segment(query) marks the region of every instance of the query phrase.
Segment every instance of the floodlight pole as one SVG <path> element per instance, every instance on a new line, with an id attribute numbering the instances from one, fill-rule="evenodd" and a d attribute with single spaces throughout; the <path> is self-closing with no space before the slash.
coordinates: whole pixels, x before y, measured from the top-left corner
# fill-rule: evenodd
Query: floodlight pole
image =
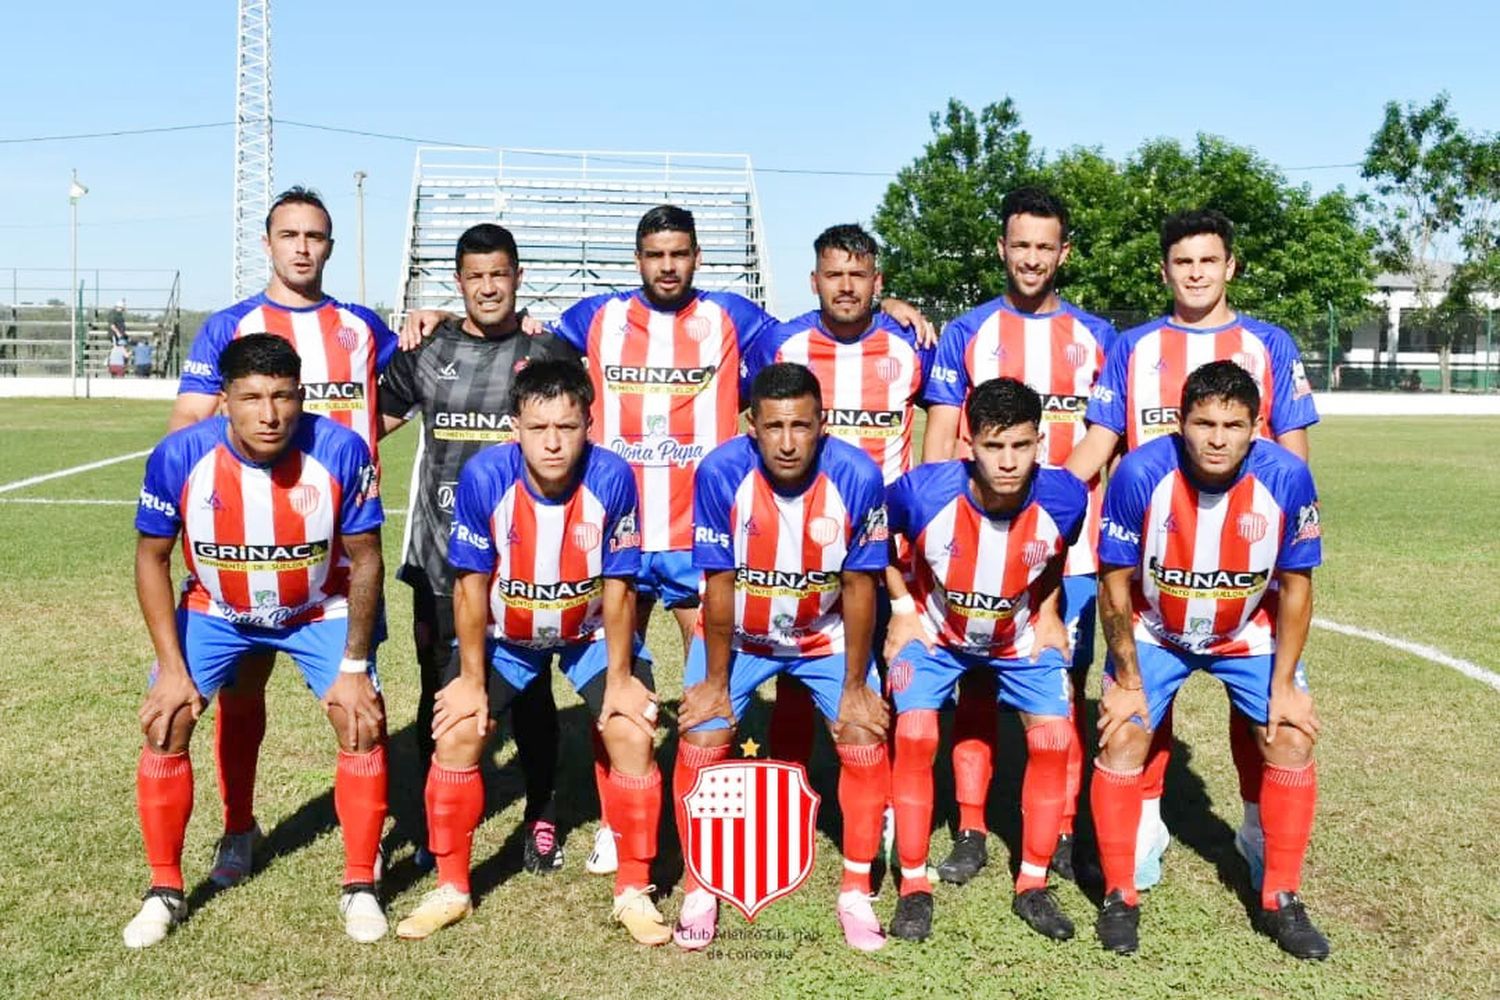
<path id="1" fill-rule="evenodd" d="M 71 276 L 70 291 L 70 373 L 72 397 L 77 398 L 78 366 L 78 341 L 79 337 L 78 316 L 78 307 L 79 297 L 77 251 L 78 239 L 78 201 L 89 190 L 78 181 L 76 167 L 72 172 L 72 177 L 69 189 L 70 221 Z"/>
<path id="2" fill-rule="evenodd" d="M 357 216 L 358 298 L 358 302 L 362 305 L 366 304 L 364 216 L 364 203 L 363 182 L 368 174 L 362 170 L 357 170 L 354 174 L 356 186 Z"/>

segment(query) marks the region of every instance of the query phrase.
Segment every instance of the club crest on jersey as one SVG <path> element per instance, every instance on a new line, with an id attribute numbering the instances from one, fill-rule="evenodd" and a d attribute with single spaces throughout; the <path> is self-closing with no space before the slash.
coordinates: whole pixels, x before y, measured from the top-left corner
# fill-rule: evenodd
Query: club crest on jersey
<path id="1" fill-rule="evenodd" d="M 1239 515 L 1236 521 L 1236 531 L 1240 538 L 1252 544 L 1259 542 L 1265 537 L 1268 529 L 1268 521 L 1264 515 L 1254 512 L 1248 512 Z"/>
<path id="2" fill-rule="evenodd" d="M 841 533 L 840 523 L 835 519 L 824 515 L 812 519 L 808 525 L 808 531 L 809 537 L 820 545 L 826 546 L 838 539 Z"/>
<path id="3" fill-rule="evenodd" d="M 335 337 L 340 346 L 349 351 L 355 350 L 359 345 L 361 337 L 358 331 L 351 327 L 342 324 L 336 331 Z"/>
<path id="4" fill-rule="evenodd" d="M 909 687 L 914 675 L 914 666 L 912 662 L 904 657 L 898 657 L 889 664 L 887 677 L 889 690 L 892 694 L 903 692 Z"/>
<path id="5" fill-rule="evenodd" d="M 1025 565 L 1032 569 L 1045 564 L 1051 555 L 1051 544 L 1041 540 L 1034 540 L 1025 544 L 1022 553 L 1022 559 Z"/>
<path id="6" fill-rule="evenodd" d="M 804 767 L 779 761 L 754 759 L 712 764 L 701 769 L 684 802 L 688 819 L 684 863 L 710 893 L 736 907 L 749 921 L 771 903 L 792 893 L 805 882 L 812 870 L 815 857 L 814 831 L 820 798 L 811 788 Z"/>
<path id="7" fill-rule="evenodd" d="M 1250 374 L 1258 380 L 1262 372 L 1262 358 L 1256 353 L 1241 351 L 1235 353 L 1232 357 L 1233 362 Z"/>
<path id="8" fill-rule="evenodd" d="M 684 334 L 693 341 L 700 343 L 709 337 L 712 331 L 712 325 L 708 319 L 698 316 L 693 316 L 684 320 L 682 324 Z"/>
<path id="9" fill-rule="evenodd" d="M 316 487 L 310 484 L 300 484 L 288 491 L 288 503 L 295 512 L 304 517 L 317 509 L 321 496 Z"/>
<path id="10" fill-rule="evenodd" d="M 877 378 L 888 384 L 893 384 L 901 379 L 904 366 L 899 359 L 887 356 L 876 360 L 873 367 Z"/>
<path id="11" fill-rule="evenodd" d="M 584 552 L 589 552 L 598 547 L 601 540 L 602 534 L 598 525 L 591 523 L 581 523 L 574 526 L 571 533 L 571 539 L 574 546 Z"/>
<path id="12" fill-rule="evenodd" d="M 1066 360 L 1072 367 L 1077 368 L 1083 367 L 1089 360 L 1091 353 L 1087 345 L 1079 342 L 1074 341 L 1065 345 L 1063 353 Z"/>

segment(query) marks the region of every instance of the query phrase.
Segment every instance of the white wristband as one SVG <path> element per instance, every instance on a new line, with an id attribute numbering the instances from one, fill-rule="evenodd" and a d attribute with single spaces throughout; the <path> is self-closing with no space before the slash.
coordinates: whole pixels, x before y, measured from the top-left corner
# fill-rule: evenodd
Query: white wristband
<path id="1" fill-rule="evenodd" d="M 367 659 L 357 659 L 344 657 L 339 664 L 339 672 L 345 674 L 367 674 L 369 664 Z"/>
<path id="2" fill-rule="evenodd" d="M 916 604 L 914 598 L 909 594 L 891 600 L 890 605 L 891 613 L 894 615 L 912 614 L 916 612 Z"/>

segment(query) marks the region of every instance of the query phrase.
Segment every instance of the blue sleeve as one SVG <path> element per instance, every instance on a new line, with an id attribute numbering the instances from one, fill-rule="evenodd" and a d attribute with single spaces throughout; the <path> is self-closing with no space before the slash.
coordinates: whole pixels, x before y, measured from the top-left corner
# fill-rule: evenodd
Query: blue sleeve
<path id="1" fill-rule="evenodd" d="M 972 334 L 966 325 L 955 319 L 945 328 L 932 355 L 930 375 L 926 385 L 924 400 L 930 405 L 963 406 L 970 388 L 965 353 Z"/>
<path id="2" fill-rule="evenodd" d="M 377 530 L 383 522 L 383 509 L 378 490 L 378 470 L 364 441 L 352 432 L 347 432 L 340 454 L 340 476 L 342 495 L 339 529 L 341 535 L 354 535 Z"/>
<path id="3" fill-rule="evenodd" d="M 718 301 L 730 316 L 735 326 L 740 354 L 745 358 L 778 325 L 778 321 L 764 309 L 753 302 L 738 295 L 726 295 Z"/>
<path id="4" fill-rule="evenodd" d="M 1065 469 L 1043 469 L 1042 473 L 1046 475 L 1045 490 L 1039 491 L 1039 501 L 1057 526 L 1066 543 L 1070 547 L 1077 542 L 1084 522 L 1088 504 L 1088 487 L 1079 479 Z"/>
<path id="5" fill-rule="evenodd" d="M 924 347 L 914 340 L 914 346 L 920 371 L 919 384 L 912 400 L 924 406 L 929 404 L 928 391 L 937 353 L 937 346 Z"/>
<path id="6" fill-rule="evenodd" d="M 1100 425 L 1122 436 L 1126 430 L 1126 407 L 1129 359 L 1132 341 L 1124 337 L 1115 339 L 1113 345 L 1107 350 L 1105 367 L 1092 391 L 1086 412 L 1086 423 Z"/>
<path id="7" fill-rule="evenodd" d="M 490 574 L 494 569 L 496 560 L 491 531 L 491 516 L 498 501 L 491 464 L 475 457 L 462 468 L 457 492 L 448 548 L 448 561 L 455 570 Z"/>
<path id="8" fill-rule="evenodd" d="M 350 305 L 350 310 L 367 324 L 371 332 L 375 347 L 377 372 L 383 372 L 398 350 L 399 344 L 397 335 L 391 331 L 381 317 L 372 310 L 362 305 Z"/>
<path id="9" fill-rule="evenodd" d="M 605 533 L 608 541 L 604 548 L 601 563 L 603 576 L 634 578 L 638 575 L 641 563 L 641 537 L 638 524 L 638 498 L 633 473 L 622 463 L 612 470 L 607 491 Z"/>
<path id="10" fill-rule="evenodd" d="M 1277 560 L 1277 568 L 1283 570 L 1302 570 L 1311 569 L 1321 564 L 1321 529 L 1320 506 L 1311 472 L 1307 465 L 1292 455 L 1287 455 L 1283 474 L 1277 486 L 1277 501 L 1284 512 L 1283 532 Z"/>
<path id="11" fill-rule="evenodd" d="M 735 483 L 731 482 L 727 462 L 705 460 L 694 475 L 694 517 L 693 564 L 695 569 L 710 571 L 734 569 L 735 565 L 731 512 Z"/>
<path id="12" fill-rule="evenodd" d="M 178 503 L 187 474 L 189 464 L 181 437 L 172 434 L 157 445 L 148 458 L 135 519 L 135 527 L 142 534 L 159 537 L 175 537 L 182 524 Z"/>
<path id="13" fill-rule="evenodd" d="M 187 358 L 183 361 L 178 389 L 179 394 L 188 392 L 215 395 L 220 392 L 222 386 L 219 374 L 218 359 L 221 352 L 233 338 L 237 319 L 232 313 L 220 312 L 212 315 L 205 322 L 194 339 Z"/>
<path id="14" fill-rule="evenodd" d="M 908 473 L 891 482 L 886 491 L 886 502 L 889 533 L 909 538 L 913 535 L 912 524 L 916 499 L 916 485 L 912 482 L 913 473 Z"/>
<path id="15" fill-rule="evenodd" d="M 1098 556 L 1100 565 L 1139 566 L 1145 516 L 1154 482 L 1145 463 L 1137 460 L 1141 452 L 1129 453 L 1108 481 L 1103 506 Z"/>
<path id="16" fill-rule="evenodd" d="M 776 353 L 789 335 L 783 327 L 778 327 L 756 337 L 742 355 L 739 390 L 742 408 L 748 405 L 752 383 L 761 370 L 773 363 Z"/>
<path id="17" fill-rule="evenodd" d="M 878 572 L 884 570 L 889 563 L 889 529 L 884 487 L 880 471 L 871 461 L 860 454 L 864 466 L 856 466 L 856 474 L 848 477 L 849 495 L 846 502 L 852 529 L 852 538 L 842 566 L 843 571 L 863 571 Z"/>
<path id="18" fill-rule="evenodd" d="M 1317 423 L 1319 419 L 1315 406 L 1313 394 L 1298 348 L 1289 334 L 1278 328 L 1270 328 L 1268 339 L 1268 346 L 1272 368 L 1272 406 L 1270 415 L 1271 433 L 1276 436 Z"/>
<path id="19" fill-rule="evenodd" d="M 589 332 L 594 316 L 610 297 L 608 294 L 594 296 L 577 302 L 563 313 L 549 328 L 552 333 L 570 346 L 581 355 L 587 352 Z"/>

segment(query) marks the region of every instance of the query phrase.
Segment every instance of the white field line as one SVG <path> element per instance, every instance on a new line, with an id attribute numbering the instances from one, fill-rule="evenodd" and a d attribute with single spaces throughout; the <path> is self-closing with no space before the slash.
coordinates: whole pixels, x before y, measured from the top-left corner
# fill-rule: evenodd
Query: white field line
<path id="1" fill-rule="evenodd" d="M 66 506 L 117 506 L 136 507 L 138 502 L 134 500 L 77 498 L 66 498 L 0 497 L 0 504 L 33 505 Z M 407 508 L 385 508 L 385 513 L 389 515 L 404 516 L 407 512 Z"/>
<path id="2" fill-rule="evenodd" d="M 1500 675 L 1469 661 L 1454 657 L 1430 646 L 1413 642 L 1378 632 L 1348 625 L 1315 616 L 1312 621 L 1313 626 L 1343 635 L 1379 643 L 1433 663 L 1451 668 L 1500 692 Z"/>
<path id="3" fill-rule="evenodd" d="M 60 470 L 7 483 L 0 485 L 0 493 L 5 493 L 26 488 L 41 483 L 68 476 L 101 468 L 111 465 L 144 457 L 150 454 L 151 448 Z"/>

